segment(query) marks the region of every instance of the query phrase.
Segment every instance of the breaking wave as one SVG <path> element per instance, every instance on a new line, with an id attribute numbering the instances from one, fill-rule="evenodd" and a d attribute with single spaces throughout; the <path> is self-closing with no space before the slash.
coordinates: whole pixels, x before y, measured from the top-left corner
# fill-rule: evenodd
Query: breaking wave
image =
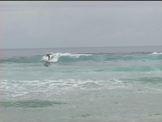
<path id="1" fill-rule="evenodd" d="M 82 58 L 90 56 L 92 56 L 92 54 L 77 54 L 63 53 L 51 53 L 50 56 L 50 61 L 48 62 L 56 62 L 60 59 L 61 60 L 71 60 L 69 59 L 73 60 L 71 59 L 77 59 L 82 57 Z M 43 56 L 42 59 L 42 60 L 47 61 L 48 61 L 48 57 L 47 56 Z"/>
<path id="2" fill-rule="evenodd" d="M 62 53 L 50 53 L 50 61 L 48 62 L 65 62 L 82 61 L 87 61 L 87 60 L 91 61 L 95 61 L 100 62 L 109 61 L 130 60 L 143 60 L 147 59 L 152 60 L 160 60 L 162 59 L 161 55 L 162 53 L 155 52 L 151 53 L 142 52 L 142 53 L 137 52 L 133 52 L 131 53 L 103 53 L 85 54 L 80 54 Z M 43 61 L 48 61 L 48 57 L 45 55 L 35 55 L 33 56 L 23 56 L 11 58 L 3 59 L 1 59 L 1 63 L 41 63 Z"/>
<path id="3" fill-rule="evenodd" d="M 152 54 L 158 55 L 162 54 L 162 53 L 158 52 L 153 52 Z"/>

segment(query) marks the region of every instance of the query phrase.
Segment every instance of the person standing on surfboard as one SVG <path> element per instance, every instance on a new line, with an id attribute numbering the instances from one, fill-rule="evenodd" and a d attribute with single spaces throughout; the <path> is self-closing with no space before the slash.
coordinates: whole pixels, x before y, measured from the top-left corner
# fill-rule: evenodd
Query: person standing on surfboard
<path id="1" fill-rule="evenodd" d="M 50 55 L 49 54 L 45 55 L 49 58 L 47 59 L 50 60 Z"/>
<path id="2" fill-rule="evenodd" d="M 48 57 L 48 61 L 47 61 L 43 64 L 47 67 L 50 65 L 50 61 L 49 63 L 50 59 L 50 54 L 45 55 Z"/>

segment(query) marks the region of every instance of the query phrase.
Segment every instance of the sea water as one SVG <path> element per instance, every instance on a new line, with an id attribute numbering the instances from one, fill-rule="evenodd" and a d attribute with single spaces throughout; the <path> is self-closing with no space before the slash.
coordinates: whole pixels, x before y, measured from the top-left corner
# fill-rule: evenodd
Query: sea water
<path id="1" fill-rule="evenodd" d="M 161 122 L 162 120 L 162 46 L 148 47 L 128 47 L 78 48 L 66 48 L 32 49 L 1 49 L 1 63 L 0 67 L 1 71 L 0 77 L 1 81 L 0 86 L 0 122 Z M 51 59 L 46 66 L 46 54 L 50 54 Z"/>

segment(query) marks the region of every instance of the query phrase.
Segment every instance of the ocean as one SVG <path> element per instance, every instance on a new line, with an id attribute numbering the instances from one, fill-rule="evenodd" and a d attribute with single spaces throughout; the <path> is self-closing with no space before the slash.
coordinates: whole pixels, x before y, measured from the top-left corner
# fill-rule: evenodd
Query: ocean
<path id="1" fill-rule="evenodd" d="M 162 46 L 152 46 L 144 47 L 95 47 L 73 48 L 56 48 L 22 49 L 1 49 L 0 82 L 0 122 L 162 122 Z M 49 62 L 47 60 L 46 54 L 50 54 L 51 58 Z"/>

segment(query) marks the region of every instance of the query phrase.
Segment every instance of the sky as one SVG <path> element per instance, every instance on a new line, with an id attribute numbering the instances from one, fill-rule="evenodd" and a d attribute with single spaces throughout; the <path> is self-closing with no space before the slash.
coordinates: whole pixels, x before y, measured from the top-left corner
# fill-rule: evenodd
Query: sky
<path id="1" fill-rule="evenodd" d="M 162 1 L 0 1 L 0 43 L 1 49 L 10 48 L 49 48 L 72 47 L 101 47 L 124 46 L 158 46 L 162 45 Z"/>

